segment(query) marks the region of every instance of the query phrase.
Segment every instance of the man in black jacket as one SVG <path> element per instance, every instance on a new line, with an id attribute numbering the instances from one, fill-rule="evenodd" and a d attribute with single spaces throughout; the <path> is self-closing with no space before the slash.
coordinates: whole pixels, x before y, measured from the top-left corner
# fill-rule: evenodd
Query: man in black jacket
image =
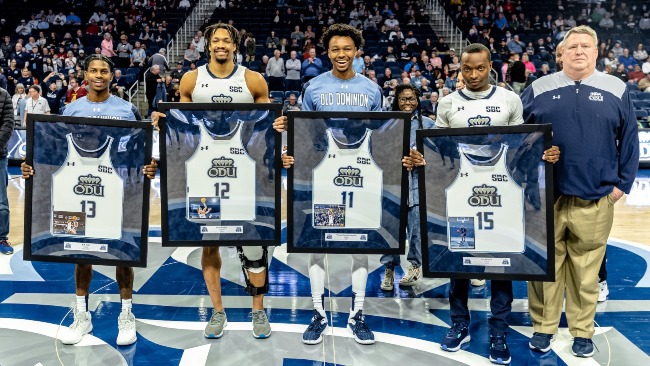
<path id="1" fill-rule="evenodd" d="M 160 74 L 160 69 L 159 65 L 153 65 L 147 73 L 145 73 L 145 78 L 146 94 L 148 105 L 148 109 L 147 116 L 150 116 L 152 111 L 156 110 L 153 105 L 156 94 L 157 88 L 157 84 L 165 81 Z"/>
<path id="2" fill-rule="evenodd" d="M 512 84 L 513 90 L 517 95 L 521 95 L 525 86 L 527 78 L 525 65 L 521 60 L 520 62 L 519 54 L 514 54 L 512 63 L 509 66 L 508 72 L 509 72 Z"/>
<path id="3" fill-rule="evenodd" d="M 8 144 L 14 128 L 14 123 L 13 106 L 11 97 L 5 89 L 0 88 L 0 171 L 0 253 L 9 255 L 13 253 L 14 251 L 8 240 L 10 212 L 7 193 L 8 175 L 7 170 L 8 156 Z"/>

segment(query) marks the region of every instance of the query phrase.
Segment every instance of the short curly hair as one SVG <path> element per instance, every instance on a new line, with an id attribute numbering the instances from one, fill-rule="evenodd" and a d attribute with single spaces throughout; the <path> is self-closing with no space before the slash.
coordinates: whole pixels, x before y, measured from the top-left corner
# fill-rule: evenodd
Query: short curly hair
<path id="1" fill-rule="evenodd" d="M 228 32 L 231 39 L 235 47 L 234 57 L 236 57 L 237 52 L 239 52 L 239 45 L 241 37 L 239 31 L 233 26 L 229 24 L 223 23 L 218 23 L 210 26 L 206 28 L 204 36 L 205 53 L 208 60 L 212 59 L 211 58 L 211 54 L 209 48 L 212 36 L 219 29 L 224 29 Z"/>
<path id="2" fill-rule="evenodd" d="M 329 47 L 329 43 L 331 39 L 335 36 L 348 37 L 352 39 L 354 43 L 356 48 L 359 49 L 364 45 L 364 40 L 360 31 L 349 25 L 345 24 L 332 24 L 323 34 L 323 44 L 327 50 Z"/>

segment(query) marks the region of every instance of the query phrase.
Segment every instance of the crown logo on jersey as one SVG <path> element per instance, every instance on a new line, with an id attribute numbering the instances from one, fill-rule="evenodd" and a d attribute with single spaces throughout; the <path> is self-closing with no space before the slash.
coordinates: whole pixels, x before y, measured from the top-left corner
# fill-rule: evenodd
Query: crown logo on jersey
<path id="1" fill-rule="evenodd" d="M 491 124 L 491 119 L 489 116 L 485 116 L 477 115 L 479 116 L 469 118 L 468 121 L 468 127 L 483 126 L 490 126 Z"/>
<path id="2" fill-rule="evenodd" d="M 233 99 L 231 96 L 227 96 L 223 94 L 219 94 L 221 95 L 216 95 L 212 96 L 212 102 L 217 103 L 230 103 L 234 100 Z"/>
<path id="3" fill-rule="evenodd" d="M 498 194 L 496 187 L 484 184 L 482 185 L 473 187 L 472 192 L 473 190 L 472 196 L 469 197 L 468 202 L 471 206 L 478 206 L 482 207 L 487 206 L 501 207 L 501 195 Z"/>
<path id="4" fill-rule="evenodd" d="M 342 186 L 363 187 L 363 178 L 361 175 L 361 170 L 357 168 L 349 167 L 342 167 L 338 169 L 339 174 L 332 180 L 336 186 Z"/>
<path id="5" fill-rule="evenodd" d="M 237 178 L 237 167 L 234 166 L 234 159 L 223 157 L 212 159 L 212 166 L 208 170 L 208 176 L 214 178 Z"/>
<path id="6" fill-rule="evenodd" d="M 90 174 L 86 176 L 78 176 L 78 182 L 73 188 L 74 193 L 78 195 L 95 196 L 104 197 L 104 187 L 101 183 L 101 178 Z"/>

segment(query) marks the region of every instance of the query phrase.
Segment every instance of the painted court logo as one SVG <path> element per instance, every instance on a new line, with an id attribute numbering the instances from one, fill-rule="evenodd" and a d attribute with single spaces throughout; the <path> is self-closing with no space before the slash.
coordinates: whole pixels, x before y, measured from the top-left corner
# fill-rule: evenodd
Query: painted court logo
<path id="1" fill-rule="evenodd" d="M 363 187 L 363 177 L 359 174 L 361 173 L 360 169 L 349 166 L 347 167 L 343 167 L 338 169 L 339 174 L 332 180 L 336 186 Z"/>
<path id="2" fill-rule="evenodd" d="M 234 160 L 223 156 L 212 160 L 212 167 L 209 168 L 207 172 L 208 176 L 212 178 L 237 178 L 237 167 L 234 166 Z"/>
<path id="3" fill-rule="evenodd" d="M 478 207 L 484 207 L 488 206 L 501 207 L 501 196 L 497 193 L 497 187 L 484 185 L 473 187 L 473 191 L 472 196 L 469 197 L 468 202 L 471 206 Z"/>
<path id="4" fill-rule="evenodd" d="M 103 197 L 104 195 L 104 187 L 101 183 L 101 178 L 90 174 L 86 176 L 78 176 L 78 182 L 73 188 L 74 193 L 78 195 L 94 196 Z"/>

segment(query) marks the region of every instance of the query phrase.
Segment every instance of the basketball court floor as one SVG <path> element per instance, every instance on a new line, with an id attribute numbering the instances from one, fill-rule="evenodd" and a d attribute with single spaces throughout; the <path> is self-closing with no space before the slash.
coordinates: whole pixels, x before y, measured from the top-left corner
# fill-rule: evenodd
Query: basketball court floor
<path id="1" fill-rule="evenodd" d="M 331 326 L 323 343 L 315 346 L 302 345 L 301 336 L 310 320 L 312 306 L 305 254 L 287 254 L 285 246 L 276 248 L 270 272 L 270 291 L 265 301 L 273 332 L 268 340 L 253 339 L 250 312 L 250 298 L 244 291 L 244 282 L 235 249 L 223 248 L 222 286 L 228 321 L 225 335 L 216 341 L 203 338 L 203 329 L 211 314 L 211 304 L 200 268 L 200 248 L 162 248 L 160 237 L 159 181 L 153 183 L 148 268 L 136 269 L 133 311 L 137 319 L 138 341 L 130 347 L 117 347 L 115 343 L 120 302 L 113 268 L 97 266 L 94 272 L 90 300 L 94 331 L 75 346 L 65 346 L 55 339 L 60 325 L 70 325 L 74 298 L 73 265 L 22 261 L 24 184 L 16 167 L 10 169 L 11 240 L 16 254 L 0 257 L 0 366 L 65 365 L 269 365 L 280 366 L 335 365 L 488 365 L 488 343 L 489 285 L 472 289 L 470 307 L 472 311 L 471 342 L 456 353 L 441 352 L 439 342 L 450 326 L 447 279 L 423 279 L 413 288 L 386 292 L 379 289 L 383 275 L 378 256 L 371 256 L 365 309 L 366 321 L 376 334 L 377 344 L 368 346 L 358 345 L 345 328 L 351 300 L 350 261 L 346 256 L 329 255 L 326 287 L 331 295 L 325 299 Z M 596 319 L 598 325 L 594 341 L 598 349 L 593 359 L 577 359 L 570 354 L 571 341 L 564 318 L 552 351 L 544 356 L 529 350 L 528 339 L 533 333 L 527 307 L 526 282 L 515 282 L 513 312 L 509 320 L 512 327 L 508 337 L 514 365 L 604 365 L 623 366 L 650 365 L 650 333 L 647 329 L 650 318 L 650 224 L 650 170 L 641 170 L 632 192 L 616 204 L 615 222 L 608 245 L 609 300 L 599 304 Z M 404 273 L 398 268 L 396 283 Z"/>

